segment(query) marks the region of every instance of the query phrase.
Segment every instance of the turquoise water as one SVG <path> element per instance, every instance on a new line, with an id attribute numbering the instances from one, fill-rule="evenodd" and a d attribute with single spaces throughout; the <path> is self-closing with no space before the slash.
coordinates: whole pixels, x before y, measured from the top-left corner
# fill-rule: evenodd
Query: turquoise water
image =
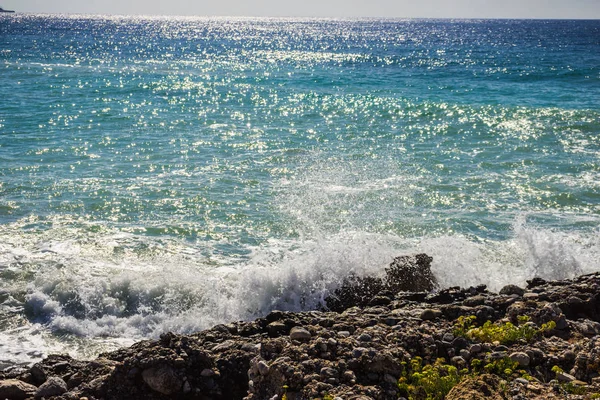
<path id="1" fill-rule="evenodd" d="M 160 18 L 18 14 L 0 17 L 0 339 L 0 362 L 30 362 L 51 351 L 65 351 L 83 357 L 168 330 L 189 332 L 222 322 L 253 318 L 275 308 L 293 310 L 316 308 L 348 273 L 380 273 L 394 256 L 422 250 L 434 256 L 433 270 L 443 286 L 485 284 L 495 289 L 533 277 L 564 278 L 600 269 L 600 21 L 235 19 L 219 18 Z"/>

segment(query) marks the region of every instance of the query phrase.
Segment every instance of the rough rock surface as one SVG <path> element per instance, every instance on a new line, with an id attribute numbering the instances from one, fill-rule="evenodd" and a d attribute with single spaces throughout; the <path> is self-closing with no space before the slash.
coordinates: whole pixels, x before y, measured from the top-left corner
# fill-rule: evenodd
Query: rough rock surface
<path id="1" fill-rule="evenodd" d="M 0 399 L 13 399 L 15 400 L 31 398 L 38 388 L 32 385 L 17 379 L 7 379 L 0 382 Z"/>
<path id="2" fill-rule="evenodd" d="M 130 347 L 103 354 L 94 361 L 79 361 L 63 355 L 52 355 L 28 369 L 16 369 L 0 372 L 0 398 L 30 398 L 49 381 L 60 378 L 66 383 L 66 392 L 54 395 L 54 399 L 199 399 L 241 399 L 252 400 L 275 399 L 315 399 L 331 398 L 350 399 L 398 399 L 403 395 L 397 381 L 406 374 L 406 366 L 418 358 L 424 366 L 442 362 L 467 372 L 448 394 L 447 399 L 590 399 L 600 392 L 600 274 L 593 274 L 566 281 L 531 280 L 522 293 L 514 288 L 507 289 L 504 294 L 493 294 L 484 287 L 452 288 L 431 292 L 436 285 L 427 267 L 432 260 L 425 255 L 395 260 L 385 280 L 376 278 L 361 286 L 368 278 L 356 278 L 358 295 L 351 294 L 351 285 L 347 286 L 347 304 L 339 292 L 334 301 L 338 312 L 321 310 L 295 313 L 276 311 L 254 321 L 225 324 L 192 335 L 164 334 L 157 340 L 142 341 Z M 481 326 L 488 321 L 496 326 L 512 323 L 540 333 L 529 338 L 500 343 L 462 334 L 456 330 L 461 317 L 472 316 L 473 323 Z M 418 272 L 425 280 L 417 292 L 408 291 L 403 285 L 405 275 L 396 272 L 398 264 L 419 267 L 408 272 L 412 281 Z M 493 371 L 477 370 L 476 366 L 512 359 L 518 365 L 515 370 Z M 22 386 L 21 394 L 5 395 L 2 388 Z"/>

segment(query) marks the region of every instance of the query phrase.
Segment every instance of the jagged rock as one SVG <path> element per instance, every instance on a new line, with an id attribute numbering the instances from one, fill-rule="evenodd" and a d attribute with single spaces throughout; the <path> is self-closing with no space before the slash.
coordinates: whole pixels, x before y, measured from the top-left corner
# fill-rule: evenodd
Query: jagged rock
<path id="1" fill-rule="evenodd" d="M 499 294 L 504 295 L 515 295 L 522 296 L 526 293 L 524 289 L 512 284 L 510 284 L 505 286 L 500 290 Z"/>
<path id="2" fill-rule="evenodd" d="M 386 270 L 386 285 L 388 289 L 395 293 L 400 291 L 427 292 L 437 288 L 437 281 L 431 270 L 431 264 L 433 258 L 425 254 L 418 254 L 414 256 L 403 256 L 395 258 L 394 260 Z"/>
<path id="3" fill-rule="evenodd" d="M 50 377 L 38 388 L 35 394 L 35 398 L 42 398 L 62 395 L 64 393 L 68 390 L 66 382 L 62 379 L 58 377 Z"/>
<path id="4" fill-rule="evenodd" d="M 367 304 L 343 309 L 341 313 L 325 311 L 291 312 L 276 311 L 254 321 L 227 324 L 190 335 L 164 334 L 159 341 L 149 340 L 106 354 L 93 361 L 78 361 L 63 355 L 51 355 L 32 368 L 0 372 L 0 380 L 19 379 L 22 386 L 52 376 L 65 378 L 68 390 L 60 398 L 120 399 L 199 398 L 221 400 L 259 400 L 283 397 L 284 391 L 289 400 L 331 397 L 344 399 L 357 398 L 384 400 L 409 396 L 396 385 L 416 357 L 422 366 L 440 363 L 469 369 L 469 376 L 449 393 L 448 399 L 523 399 L 563 399 L 564 395 L 552 367 L 557 366 L 566 372 L 558 376 L 586 392 L 586 396 L 599 392 L 598 361 L 600 357 L 600 324 L 593 318 L 600 288 L 600 272 L 566 281 L 536 281 L 530 292 L 539 295 L 528 299 L 514 295 L 498 295 L 479 288 L 449 288 L 429 295 L 400 293 L 395 295 L 385 288 L 387 280 L 381 279 L 384 289 L 375 295 L 392 300 L 372 303 L 373 296 L 364 298 Z M 487 322 L 499 327 L 509 322 L 536 330 L 552 320 L 562 329 L 541 330 L 528 340 L 519 339 L 507 342 L 473 337 L 458 328 L 458 316 L 474 316 L 473 324 L 480 326 Z M 526 382 L 516 373 L 505 376 L 480 375 L 486 363 L 502 362 L 509 355 L 534 380 Z M 34 394 L 35 386 L 29 386 L 28 398 Z M 582 304 L 590 305 L 590 312 L 583 310 Z M 524 326 L 522 315 L 530 318 Z M 410 396 L 418 399 L 422 392 Z"/>
<path id="5" fill-rule="evenodd" d="M 33 396 L 37 390 L 37 387 L 19 380 L 15 379 L 9 379 L 0 381 L 0 399 L 4 399 L 19 400 L 26 399 Z"/>
<path id="6" fill-rule="evenodd" d="M 167 366 L 162 366 L 157 368 L 150 368 L 143 371 L 142 376 L 144 381 L 152 390 L 167 395 L 172 395 L 179 392 L 182 388 L 182 382 L 171 367 Z"/>

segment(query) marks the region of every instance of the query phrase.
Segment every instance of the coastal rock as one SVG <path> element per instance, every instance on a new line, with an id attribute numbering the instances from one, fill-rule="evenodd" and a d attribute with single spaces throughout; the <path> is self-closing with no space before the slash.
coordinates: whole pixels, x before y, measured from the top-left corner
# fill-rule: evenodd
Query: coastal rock
<path id="1" fill-rule="evenodd" d="M 156 368 L 150 368 L 143 371 L 142 376 L 145 383 L 154 391 L 167 395 L 172 395 L 179 392 L 182 388 L 182 382 L 173 370 L 173 369 L 167 366 L 163 366 Z"/>
<path id="2" fill-rule="evenodd" d="M 418 254 L 414 256 L 403 256 L 395 258 L 386 271 L 386 285 L 389 290 L 395 293 L 400 291 L 425 292 L 431 291 L 437 287 L 437 281 L 431 270 L 431 264 L 433 258 L 425 254 Z"/>
<path id="3" fill-rule="evenodd" d="M 526 353 L 522 352 L 515 352 L 509 355 L 511 360 L 517 362 L 521 367 L 525 367 L 529 366 L 530 362 L 530 358 Z"/>
<path id="4" fill-rule="evenodd" d="M 441 317 L 443 315 L 441 311 L 436 309 L 426 309 L 421 312 L 420 317 L 423 320 L 433 320 L 433 319 Z"/>
<path id="5" fill-rule="evenodd" d="M 9 379 L 0 381 L 0 399 L 23 400 L 31 397 L 37 392 L 37 387 L 19 380 L 15 379 Z"/>
<path id="6" fill-rule="evenodd" d="M 522 296 L 526 293 L 524 289 L 512 284 L 510 284 L 505 286 L 500 290 L 499 294 L 504 295 L 513 295 Z"/>
<path id="7" fill-rule="evenodd" d="M 537 299 L 525 299 L 515 294 L 501 295 L 489 292 L 483 287 L 449 288 L 425 295 L 393 294 L 385 289 L 378 293 L 391 300 L 344 308 L 340 311 L 273 312 L 254 321 L 218 325 L 210 329 L 190 335 L 165 334 L 158 340 L 148 340 L 105 354 L 93 361 L 78 361 L 64 355 L 51 355 L 31 368 L 0 372 L 0 382 L 12 380 L 23 386 L 50 377 L 63 377 L 68 389 L 59 398 L 122 399 L 197 398 L 221 400 L 259 400 L 285 397 L 290 400 L 325 398 L 364 398 L 383 400 L 406 397 L 421 398 L 423 388 L 416 384 L 412 394 L 397 384 L 402 376 L 412 376 L 412 365 L 450 367 L 469 370 L 466 377 L 452 389 L 446 399 L 563 399 L 563 382 L 572 385 L 587 396 L 600 392 L 597 361 L 600 357 L 599 321 L 583 317 L 579 308 L 564 312 L 572 305 L 591 304 L 600 292 L 600 272 L 565 281 L 537 282 L 531 291 L 539 295 Z M 533 336 L 521 337 L 519 331 L 511 331 L 510 337 L 499 335 L 511 326 L 524 328 Z M 481 328 L 486 323 L 485 336 L 473 336 L 468 333 L 471 324 Z M 506 373 L 507 358 L 517 362 L 519 372 Z M 38 388 L 30 386 L 15 396 L 33 396 Z M 550 321 L 555 321 L 557 329 L 541 328 Z"/>
<path id="8" fill-rule="evenodd" d="M 62 395 L 64 393 L 68 390 L 66 382 L 62 379 L 58 377 L 50 377 L 38 388 L 35 394 L 35 398 L 43 398 Z"/>
<path id="9" fill-rule="evenodd" d="M 290 338 L 291 340 L 304 341 L 308 341 L 311 339 L 311 335 L 309 331 L 301 327 L 295 327 L 291 329 L 290 334 Z"/>

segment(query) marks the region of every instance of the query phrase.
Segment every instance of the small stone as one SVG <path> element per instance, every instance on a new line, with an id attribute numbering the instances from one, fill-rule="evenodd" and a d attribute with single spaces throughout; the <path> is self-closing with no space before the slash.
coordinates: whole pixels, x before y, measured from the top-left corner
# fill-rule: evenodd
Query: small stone
<path id="1" fill-rule="evenodd" d="M 186 394 L 191 392 L 191 386 L 189 382 L 190 381 L 185 381 L 183 387 L 183 393 L 185 393 Z"/>
<path id="2" fill-rule="evenodd" d="M 290 332 L 290 338 L 291 340 L 304 341 L 308 341 L 311 339 L 311 335 L 309 331 L 301 327 L 293 327 Z"/>
<path id="3" fill-rule="evenodd" d="M 143 371 L 142 376 L 145 383 L 154 391 L 167 395 L 172 395 L 180 391 L 182 387 L 182 383 L 171 367 L 167 366 L 156 368 L 150 368 Z"/>
<path id="4" fill-rule="evenodd" d="M 271 322 L 280 320 L 281 319 L 284 317 L 284 313 L 281 311 L 277 310 L 273 310 L 265 317 L 267 321 Z"/>
<path id="5" fill-rule="evenodd" d="M 568 328 L 568 323 L 565 316 L 562 314 L 561 314 L 556 318 L 555 323 L 556 321 L 556 329 L 559 330 L 564 330 Z"/>
<path id="6" fill-rule="evenodd" d="M 328 367 L 325 367 L 320 370 L 320 376 L 323 378 L 335 378 L 338 376 L 338 372 L 336 369 Z"/>
<path id="7" fill-rule="evenodd" d="M 286 327 L 285 323 L 284 323 L 280 321 L 274 321 L 267 325 L 267 331 L 270 337 L 275 337 L 279 336 L 287 331 L 287 327 Z"/>
<path id="8" fill-rule="evenodd" d="M 39 387 L 36 392 L 35 395 L 36 398 L 59 396 L 63 394 L 68 390 L 66 382 L 62 379 L 58 377 L 51 377 L 46 380 L 46 382 Z"/>
<path id="9" fill-rule="evenodd" d="M 557 372 L 556 375 L 557 380 L 561 382 L 571 382 L 576 380 L 577 379 L 573 376 L 567 373 L 563 372 Z"/>
<path id="10" fill-rule="evenodd" d="M 370 342 L 372 339 L 371 335 L 368 334 L 368 333 L 364 333 L 359 336 L 358 340 L 364 342 Z"/>
<path id="11" fill-rule="evenodd" d="M 532 292 L 528 292 L 523 295 L 523 299 L 527 301 L 533 301 L 538 300 L 540 294 Z"/>
<path id="12" fill-rule="evenodd" d="M 470 297 L 464 300 L 463 304 L 466 306 L 472 307 L 480 305 L 483 305 L 486 299 L 486 297 L 481 295 L 477 295 L 477 296 Z"/>
<path id="13" fill-rule="evenodd" d="M 569 362 L 572 361 L 574 361 L 576 358 L 576 353 L 570 350 L 566 350 L 561 356 L 562 359 Z"/>
<path id="14" fill-rule="evenodd" d="M 347 370 L 343 373 L 342 378 L 343 380 L 347 382 L 352 382 L 356 380 L 356 377 L 353 371 L 351 370 Z"/>
<path id="15" fill-rule="evenodd" d="M 7 380 L 0 381 L 0 399 L 9 399 L 20 400 L 28 398 L 34 395 L 37 391 L 37 387 L 19 380 L 15 379 L 9 379 Z"/>
<path id="16" fill-rule="evenodd" d="M 259 372 L 262 376 L 265 376 L 269 374 L 270 370 L 269 366 L 268 365 L 266 362 L 261 360 L 262 361 L 259 361 L 257 365 Z"/>
<path id="17" fill-rule="evenodd" d="M 504 295 L 513 295 L 523 296 L 525 292 L 525 290 L 515 285 L 511 284 L 505 286 L 500 290 L 499 294 Z"/>
<path id="18" fill-rule="evenodd" d="M 443 336 L 442 340 L 445 342 L 447 342 L 451 343 L 455 338 L 453 334 L 451 333 L 445 333 Z"/>
<path id="19" fill-rule="evenodd" d="M 463 359 L 468 360 L 471 358 L 471 354 L 469 350 L 463 349 L 462 348 L 459 352 L 459 354 Z"/>
<path id="20" fill-rule="evenodd" d="M 440 310 L 434 309 L 426 309 L 421 312 L 420 316 L 421 320 L 432 320 L 436 318 L 438 318 L 442 316 L 442 312 Z"/>
<path id="21" fill-rule="evenodd" d="M 358 347 L 360 348 L 357 348 L 353 349 L 352 353 L 352 357 L 354 358 L 358 358 L 367 350 L 363 348 Z"/>
<path id="22" fill-rule="evenodd" d="M 477 343 L 470 346 L 469 351 L 471 355 L 475 355 L 481 352 L 482 350 L 482 345 Z"/>
<path id="23" fill-rule="evenodd" d="M 530 362 L 530 356 L 523 352 L 515 352 L 509 355 L 511 360 L 517 362 L 521 367 L 525 367 L 529 366 Z"/>
<path id="24" fill-rule="evenodd" d="M 518 378 L 514 380 L 516 381 L 515 382 L 519 383 L 526 386 L 530 383 L 529 382 L 527 379 L 523 378 Z"/>
<path id="25" fill-rule="evenodd" d="M 206 368 L 208 369 L 203 369 L 200 374 L 203 377 L 211 377 L 215 375 L 215 372 L 211 369 Z"/>
<path id="26" fill-rule="evenodd" d="M 398 383 L 398 379 L 397 379 L 393 376 L 389 374 L 385 374 L 384 377 L 384 381 L 391 384 L 395 385 Z"/>
<path id="27" fill-rule="evenodd" d="M 339 337 L 346 338 L 350 336 L 352 334 L 348 331 L 339 331 L 337 334 Z"/>

